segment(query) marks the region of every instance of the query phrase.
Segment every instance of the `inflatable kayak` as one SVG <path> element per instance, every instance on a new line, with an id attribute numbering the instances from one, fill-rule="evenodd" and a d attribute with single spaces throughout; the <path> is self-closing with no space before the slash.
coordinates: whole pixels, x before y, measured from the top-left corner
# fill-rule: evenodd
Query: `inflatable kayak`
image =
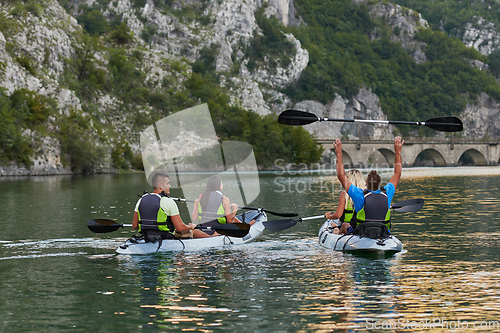
<path id="1" fill-rule="evenodd" d="M 256 222 L 251 226 L 247 235 L 241 238 L 237 237 L 223 236 L 224 235 L 206 238 L 190 239 L 167 239 L 157 242 L 150 242 L 141 237 L 131 237 L 117 248 L 116 252 L 120 254 L 146 254 L 160 252 L 198 251 L 213 248 L 218 248 L 251 242 L 261 235 L 265 228 L 263 222 L 267 221 L 267 214 L 263 211 L 251 211 L 237 216 L 244 223 L 248 223 L 255 218 Z"/>
<path id="2" fill-rule="evenodd" d="M 368 237 L 364 237 L 357 235 L 351 235 L 334 234 L 331 225 L 332 220 L 327 220 L 320 229 L 318 236 L 320 245 L 326 248 L 346 252 L 366 252 L 383 253 L 390 255 L 402 251 L 403 247 L 401 241 L 394 236 L 391 235 L 380 238 L 373 239 Z"/>

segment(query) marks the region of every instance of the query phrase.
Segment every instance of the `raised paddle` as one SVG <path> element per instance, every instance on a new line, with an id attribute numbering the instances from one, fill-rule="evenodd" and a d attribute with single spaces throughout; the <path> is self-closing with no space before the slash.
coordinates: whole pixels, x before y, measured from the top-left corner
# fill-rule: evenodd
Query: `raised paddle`
<path id="1" fill-rule="evenodd" d="M 226 223 L 219 226 L 211 226 L 209 227 L 197 226 L 196 229 L 207 230 L 213 230 L 220 234 L 233 237 L 237 237 L 241 238 L 246 236 L 249 231 L 251 226 L 246 223 Z M 105 219 L 91 219 L 87 221 L 87 226 L 89 230 L 95 233 L 106 233 L 113 232 L 117 230 L 122 227 L 131 227 L 131 224 L 124 224 L 118 223 L 114 221 Z"/>
<path id="2" fill-rule="evenodd" d="M 312 219 L 325 218 L 325 215 L 320 215 L 316 216 L 303 218 L 292 219 L 274 220 L 263 222 L 263 224 L 268 230 L 273 231 L 279 231 L 284 230 L 290 228 L 294 226 L 299 222 Z M 400 212 L 416 212 L 423 208 L 424 204 L 424 199 L 419 198 L 417 199 L 412 199 L 399 202 L 391 205 L 391 209 Z"/>
<path id="3" fill-rule="evenodd" d="M 285 110 L 278 116 L 278 122 L 282 124 L 297 126 L 310 124 L 317 121 L 351 122 L 364 123 L 374 123 L 402 125 L 423 125 L 439 131 L 448 132 L 459 132 L 463 130 L 463 125 L 461 120 L 456 117 L 443 117 L 430 119 L 424 122 L 418 121 L 415 122 L 407 121 L 371 120 L 361 119 L 339 119 L 319 117 L 312 113 L 298 110 Z"/>

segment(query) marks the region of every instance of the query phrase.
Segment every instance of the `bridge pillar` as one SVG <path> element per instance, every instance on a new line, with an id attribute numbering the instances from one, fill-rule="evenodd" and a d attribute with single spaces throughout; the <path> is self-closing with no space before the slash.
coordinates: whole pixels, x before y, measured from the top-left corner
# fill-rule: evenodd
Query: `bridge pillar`
<path id="1" fill-rule="evenodd" d="M 488 149 L 488 165 L 499 165 L 500 163 L 500 149 L 498 145 L 498 143 L 490 143 Z"/>

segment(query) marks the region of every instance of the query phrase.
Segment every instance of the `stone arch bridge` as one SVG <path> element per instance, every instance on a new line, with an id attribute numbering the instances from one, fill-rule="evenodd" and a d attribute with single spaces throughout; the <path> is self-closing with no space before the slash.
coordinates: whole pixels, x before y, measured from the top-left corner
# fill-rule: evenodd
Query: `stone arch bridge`
<path id="1" fill-rule="evenodd" d="M 456 166 L 461 157 L 466 153 L 472 158 L 474 164 L 480 166 L 500 164 L 500 140 L 480 141 L 476 141 L 468 139 L 439 139 L 411 138 L 405 140 L 402 150 L 402 158 L 403 166 L 414 166 L 416 160 L 419 155 L 425 152 L 432 158 L 435 166 Z M 358 167 L 366 167 L 372 164 L 373 154 L 378 151 L 384 156 L 388 164 L 392 166 L 394 162 L 394 140 L 342 140 L 343 152 L 343 160 L 345 164 Z M 317 143 L 323 145 L 326 151 L 333 151 L 333 140 L 320 139 L 316 139 Z"/>

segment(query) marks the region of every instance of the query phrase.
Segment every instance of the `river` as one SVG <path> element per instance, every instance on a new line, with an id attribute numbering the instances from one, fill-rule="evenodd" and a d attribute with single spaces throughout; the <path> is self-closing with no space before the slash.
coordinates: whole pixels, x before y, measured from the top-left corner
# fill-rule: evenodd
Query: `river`
<path id="1" fill-rule="evenodd" d="M 150 189 L 143 174 L 125 174 L 82 176 L 8 177 L 0 178 L 0 197 L 2 204 L 0 250 L 0 295 L 0 332 L 75 332 L 198 331 L 279 332 L 412 331 L 443 332 L 460 330 L 500 331 L 500 168 L 462 168 L 462 175 L 454 176 L 460 168 L 450 168 L 449 175 L 431 176 L 446 169 L 417 169 L 405 169 L 393 202 L 420 197 L 427 201 L 420 213 L 393 213 L 393 233 L 404 243 L 404 251 L 389 258 L 366 258 L 325 249 L 318 245 L 317 234 L 323 219 L 305 221 L 279 233 L 266 231 L 256 242 L 231 248 L 189 253 L 168 253 L 138 256 L 116 255 L 114 249 L 134 232 L 126 228 L 96 236 L 86 228 L 86 220 L 93 218 L 107 218 L 130 224 L 138 193 Z M 326 173 L 301 174 L 261 173 L 260 178 L 260 195 L 251 205 L 279 212 L 296 212 L 303 217 L 317 215 L 335 209 L 340 187 L 333 176 Z M 382 181 L 387 182 L 390 174 L 385 171 Z M 187 214 L 186 207 L 181 205 L 181 215 Z M 176 188 L 171 194 L 179 195 Z"/>

